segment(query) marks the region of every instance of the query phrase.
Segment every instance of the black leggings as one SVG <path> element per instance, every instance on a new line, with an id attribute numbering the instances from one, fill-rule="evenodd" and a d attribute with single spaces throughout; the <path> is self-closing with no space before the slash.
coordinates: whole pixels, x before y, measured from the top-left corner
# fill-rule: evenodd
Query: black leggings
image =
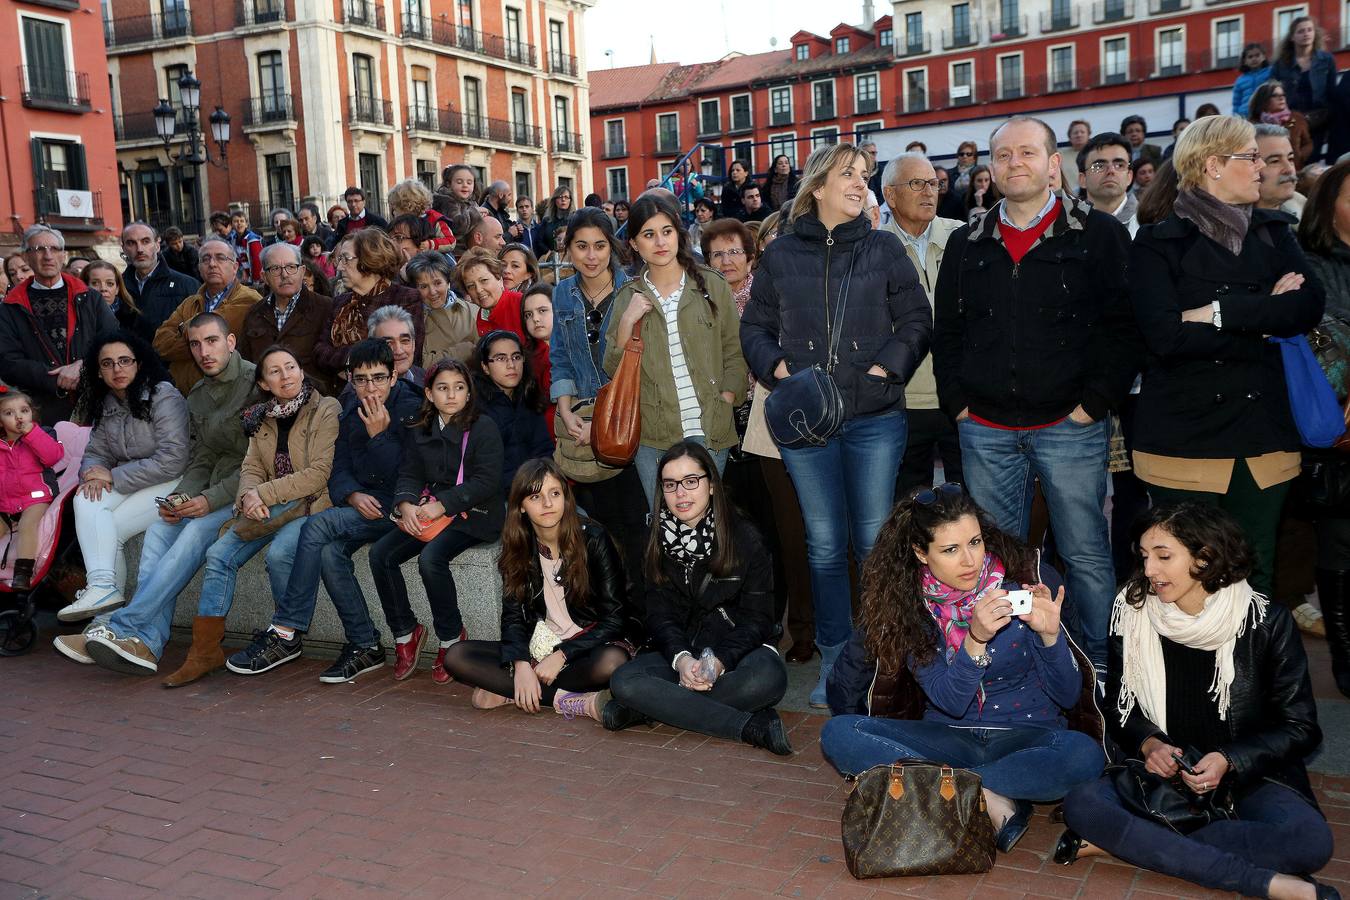
<path id="1" fill-rule="evenodd" d="M 456 643 L 446 653 L 445 668 L 457 681 L 481 688 L 507 698 L 514 699 L 514 672 L 501 664 L 501 641 L 466 640 Z M 629 654 L 621 648 L 611 645 L 599 645 L 582 654 L 566 664 L 551 684 L 541 684 L 541 705 L 552 705 L 556 691 L 573 692 L 599 691 L 606 688 L 614 671 L 629 661 Z"/>

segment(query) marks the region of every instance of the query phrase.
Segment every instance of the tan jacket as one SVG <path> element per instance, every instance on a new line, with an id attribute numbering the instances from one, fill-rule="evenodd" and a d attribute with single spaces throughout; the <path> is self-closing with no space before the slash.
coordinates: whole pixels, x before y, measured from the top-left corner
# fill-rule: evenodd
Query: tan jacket
<path id="1" fill-rule="evenodd" d="M 275 459 L 278 432 L 275 419 L 266 419 L 250 440 L 242 464 L 236 504 L 247 490 L 256 489 L 263 502 L 269 506 L 309 498 L 299 515 L 316 513 L 331 506 L 327 485 L 332 469 L 336 441 L 338 436 L 340 404 L 335 398 L 321 396 L 316 392 L 298 414 L 288 436 L 288 449 L 294 473 L 276 478 Z"/>
<path id="2" fill-rule="evenodd" d="M 965 224 L 957 220 L 938 217 L 933 220 L 926 260 L 921 264 L 914 249 L 905 239 L 898 221 L 893 218 L 882 226 L 882 230 L 890 231 L 900 238 L 908 258 L 915 268 L 931 307 L 934 301 L 934 293 L 946 245 L 951 234 Z M 905 392 L 907 409 L 937 409 L 939 406 L 931 352 L 925 357 L 907 384 Z"/>
<path id="3" fill-rule="evenodd" d="M 466 362 L 473 351 L 478 339 L 477 322 L 479 307 L 471 302 L 460 300 L 436 310 L 426 306 L 424 323 L 425 333 L 421 363 L 422 367 L 429 370 L 435 363 L 444 357 Z"/>
<path id="4" fill-rule="evenodd" d="M 172 379 L 182 394 L 186 395 L 203 376 L 192 357 L 187 345 L 185 330 L 187 323 L 205 309 L 204 288 L 185 299 L 155 333 L 153 348 L 168 364 Z M 244 320 L 250 308 L 261 299 L 260 294 L 237 279 L 229 293 L 214 311 L 229 322 L 231 332 L 237 335 L 241 333 Z"/>

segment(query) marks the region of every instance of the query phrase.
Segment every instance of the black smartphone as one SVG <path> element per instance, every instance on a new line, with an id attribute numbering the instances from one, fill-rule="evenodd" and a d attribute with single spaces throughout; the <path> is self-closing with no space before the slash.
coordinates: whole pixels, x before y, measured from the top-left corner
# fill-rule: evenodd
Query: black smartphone
<path id="1" fill-rule="evenodd" d="M 1177 763 L 1180 769 L 1187 774 L 1194 776 L 1197 774 L 1194 768 L 1189 763 L 1188 764 L 1180 753 L 1173 753 L 1173 758 Z"/>

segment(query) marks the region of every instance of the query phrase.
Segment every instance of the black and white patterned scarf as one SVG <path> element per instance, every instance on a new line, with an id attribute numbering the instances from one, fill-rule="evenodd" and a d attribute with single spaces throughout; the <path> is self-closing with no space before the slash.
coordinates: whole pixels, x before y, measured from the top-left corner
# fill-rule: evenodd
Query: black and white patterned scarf
<path id="1" fill-rule="evenodd" d="M 714 521 L 714 514 L 711 505 L 707 512 L 697 524 L 692 527 L 686 525 L 678 519 L 667 509 L 663 507 L 660 512 L 660 537 L 663 551 L 686 568 L 692 567 L 696 562 L 708 558 L 713 552 L 715 540 Z"/>
<path id="2" fill-rule="evenodd" d="M 245 435 L 250 438 L 256 433 L 267 418 L 289 418 L 295 416 L 312 396 L 313 388 L 307 378 L 302 385 L 300 393 L 289 401 L 279 401 L 275 397 L 252 405 L 243 410 L 242 417 Z"/>

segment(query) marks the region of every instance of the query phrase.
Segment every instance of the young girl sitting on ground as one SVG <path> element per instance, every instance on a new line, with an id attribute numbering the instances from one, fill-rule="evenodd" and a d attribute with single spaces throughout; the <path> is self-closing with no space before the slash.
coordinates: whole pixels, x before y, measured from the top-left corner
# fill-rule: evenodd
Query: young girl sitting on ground
<path id="1" fill-rule="evenodd" d="M 30 589 L 38 545 L 40 523 L 54 496 L 53 486 L 55 479 L 50 469 L 62 459 L 63 450 L 53 433 L 37 424 L 31 399 L 23 393 L 0 385 L 0 427 L 4 430 L 0 443 L 0 537 L 13 532 L 11 549 L 16 553 L 11 587 L 15 590 Z"/>

